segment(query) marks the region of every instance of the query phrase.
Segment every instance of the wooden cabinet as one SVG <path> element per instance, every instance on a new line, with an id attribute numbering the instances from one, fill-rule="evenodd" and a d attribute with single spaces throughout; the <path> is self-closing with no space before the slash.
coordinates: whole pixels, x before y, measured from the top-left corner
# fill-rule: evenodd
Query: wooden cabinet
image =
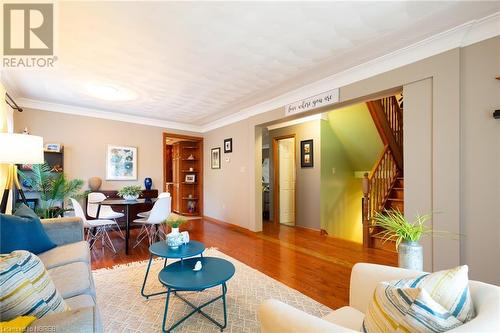
<path id="1" fill-rule="evenodd" d="M 175 212 L 180 212 L 181 209 L 179 192 L 180 188 L 180 181 L 181 173 L 180 175 L 181 161 L 181 153 L 180 142 L 173 144 L 172 153 L 172 183 L 173 183 L 171 195 L 172 199 L 172 210 Z"/>
<path id="2" fill-rule="evenodd" d="M 199 216 L 201 212 L 201 208 L 202 182 L 200 177 L 202 177 L 202 145 L 200 141 L 180 141 L 173 144 L 172 155 L 173 187 L 172 190 L 172 203 L 173 211 L 185 215 Z"/>

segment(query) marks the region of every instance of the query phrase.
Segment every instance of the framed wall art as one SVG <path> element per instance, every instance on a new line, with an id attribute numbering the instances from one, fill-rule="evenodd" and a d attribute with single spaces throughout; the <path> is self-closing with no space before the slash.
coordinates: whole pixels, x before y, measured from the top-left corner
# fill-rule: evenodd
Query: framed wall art
<path id="1" fill-rule="evenodd" d="M 106 170 L 106 180 L 137 180 L 137 147 L 122 146 L 112 145 L 107 145 Z"/>
<path id="2" fill-rule="evenodd" d="M 196 175 L 192 174 L 187 174 L 185 177 L 185 182 L 188 183 L 195 183 L 196 181 Z"/>
<path id="3" fill-rule="evenodd" d="M 211 151 L 211 168 L 214 169 L 220 169 L 221 167 L 221 156 L 220 158 L 221 152 L 221 148 L 219 147 L 215 148 L 212 148 Z"/>
<path id="4" fill-rule="evenodd" d="M 224 140 L 224 153 L 231 153 L 233 151 L 232 142 L 232 138 L 229 138 Z"/>
<path id="5" fill-rule="evenodd" d="M 313 144 L 313 140 L 311 139 L 309 140 L 305 140 L 301 141 L 301 152 L 300 150 L 301 156 L 301 166 L 302 168 L 306 168 L 313 167 L 314 165 Z"/>

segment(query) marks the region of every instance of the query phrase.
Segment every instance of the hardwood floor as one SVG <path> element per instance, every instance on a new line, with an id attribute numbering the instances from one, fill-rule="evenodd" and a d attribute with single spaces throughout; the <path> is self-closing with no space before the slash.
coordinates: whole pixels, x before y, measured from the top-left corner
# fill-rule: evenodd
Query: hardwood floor
<path id="1" fill-rule="evenodd" d="M 362 245 L 322 235 L 317 231 L 300 228 L 275 225 L 271 222 L 264 223 L 263 232 L 255 233 L 236 226 L 204 220 L 193 220 L 182 226 L 181 230 L 188 230 L 191 238 L 205 243 L 207 247 L 215 247 L 222 252 L 305 294 L 319 302 L 334 309 L 348 304 L 348 297 L 350 273 L 353 265 L 358 262 L 378 263 L 393 266 L 397 265 L 397 254 L 377 249 L 365 249 Z M 95 269 L 147 259 L 149 254 L 146 242 L 131 250 L 127 257 L 124 253 L 124 241 L 114 234 L 112 238 L 118 253 L 114 254 L 107 249 L 101 249 L 100 244 L 96 244 L 97 248 L 92 251 L 92 268 Z M 132 247 L 136 238 L 138 230 L 132 230 L 131 243 Z"/>

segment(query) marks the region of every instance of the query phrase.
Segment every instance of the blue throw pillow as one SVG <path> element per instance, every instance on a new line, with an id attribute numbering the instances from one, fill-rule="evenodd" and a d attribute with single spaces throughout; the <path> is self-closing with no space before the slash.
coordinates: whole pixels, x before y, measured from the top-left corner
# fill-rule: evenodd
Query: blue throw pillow
<path id="1" fill-rule="evenodd" d="M 39 218 L 26 206 L 22 205 L 15 213 L 15 215 L 0 214 L 0 253 L 9 253 L 16 250 L 25 250 L 37 254 L 38 254 L 49 250 L 57 246 L 49 238 L 44 229 Z M 21 216 L 16 216 L 18 211 Z"/>
<path id="2" fill-rule="evenodd" d="M 39 218 L 33 210 L 26 205 L 24 204 L 20 204 L 14 212 L 14 214 L 13 215 L 21 217 L 30 218 Z"/>

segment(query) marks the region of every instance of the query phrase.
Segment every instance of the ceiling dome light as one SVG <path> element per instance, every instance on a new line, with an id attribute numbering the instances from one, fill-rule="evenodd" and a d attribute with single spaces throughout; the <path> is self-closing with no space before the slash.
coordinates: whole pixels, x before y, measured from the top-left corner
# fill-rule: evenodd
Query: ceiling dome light
<path id="1" fill-rule="evenodd" d="M 125 88 L 113 85 L 101 84 L 87 84 L 85 87 L 87 94 L 104 100 L 111 101 L 126 101 L 133 100 L 137 98 L 137 94 L 130 90 Z"/>

